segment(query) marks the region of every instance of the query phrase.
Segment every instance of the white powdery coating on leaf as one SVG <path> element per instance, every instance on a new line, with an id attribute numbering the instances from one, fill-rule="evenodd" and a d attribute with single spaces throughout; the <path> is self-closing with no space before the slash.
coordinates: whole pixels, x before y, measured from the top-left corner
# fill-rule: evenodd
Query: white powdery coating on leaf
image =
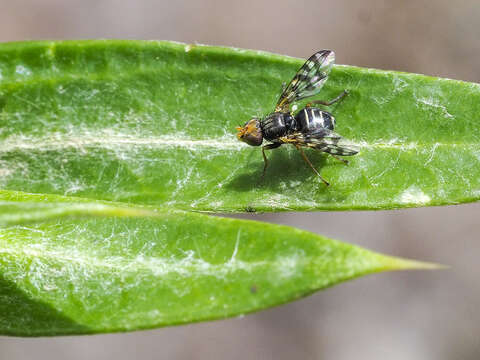
<path id="1" fill-rule="evenodd" d="M 400 195 L 399 199 L 400 203 L 407 204 L 425 204 L 430 202 L 431 198 L 427 195 L 420 189 L 418 187 L 412 186 L 411 186 Z"/>
<path id="2" fill-rule="evenodd" d="M 261 260 L 251 261 L 244 261 L 237 258 L 238 243 L 236 243 L 231 258 L 224 263 L 213 264 L 199 257 L 191 250 L 186 251 L 183 258 L 149 257 L 139 254 L 133 258 L 117 256 L 103 257 L 87 254 L 82 250 L 73 248 L 67 249 L 46 249 L 41 245 L 31 245 L 19 248 L 5 247 L 0 249 L 0 255 L 20 259 L 29 259 L 30 266 L 26 269 L 20 263 L 19 267 L 12 266 L 4 272 L 8 277 L 15 278 L 19 276 L 19 270 L 27 274 L 32 284 L 39 289 L 42 289 L 47 281 L 50 288 L 62 286 L 55 281 L 61 282 L 66 279 L 74 284 L 79 276 L 84 280 L 92 278 L 95 274 L 109 272 L 113 278 L 127 274 L 141 273 L 147 271 L 155 277 L 164 280 L 166 276 L 173 274 L 185 278 L 215 277 L 219 280 L 224 280 L 233 274 L 239 272 L 263 272 L 268 268 L 268 273 L 272 275 L 272 284 L 276 281 L 281 282 L 297 276 L 300 269 L 310 263 L 310 258 L 296 254 L 288 257 L 280 257 L 272 261 Z"/>
<path id="3" fill-rule="evenodd" d="M 31 70 L 21 65 L 17 65 L 15 69 L 15 72 L 20 75 L 29 76 L 32 74 Z"/>
<path id="4" fill-rule="evenodd" d="M 14 173 L 14 170 L 7 168 L 0 168 L 0 177 L 6 177 Z"/>
<path id="5" fill-rule="evenodd" d="M 347 146 L 352 146 L 360 149 L 397 149 L 402 151 L 415 150 L 419 148 L 419 144 L 415 142 L 411 142 L 396 138 L 385 140 L 380 139 L 377 141 L 369 143 L 365 141 L 355 142 L 351 141 L 347 139 L 342 139 L 341 144 Z M 448 145 L 446 144 L 438 144 L 441 145 Z"/>
<path id="6" fill-rule="evenodd" d="M 123 133 L 116 133 L 107 129 L 94 133 L 85 132 L 81 134 L 71 135 L 59 133 L 52 133 L 45 137 L 35 137 L 20 135 L 13 135 L 3 140 L 0 146 L 0 152 L 6 152 L 24 150 L 49 151 L 67 148 L 78 148 L 83 149 L 91 146 L 114 150 L 120 147 L 126 147 L 141 146 L 153 148 L 168 147 L 175 147 L 192 149 L 199 148 L 210 148 L 232 150 L 237 150 L 247 146 L 247 145 L 237 140 L 233 135 L 208 139 L 195 139 L 182 136 L 167 135 L 161 136 L 135 136 Z"/>
<path id="7" fill-rule="evenodd" d="M 434 98 L 435 97 L 431 97 L 429 98 L 418 98 L 417 101 L 424 105 L 435 108 L 439 109 L 442 113 L 445 118 L 453 119 L 455 117 L 447 111 L 446 107 L 439 102 L 440 101 Z"/>

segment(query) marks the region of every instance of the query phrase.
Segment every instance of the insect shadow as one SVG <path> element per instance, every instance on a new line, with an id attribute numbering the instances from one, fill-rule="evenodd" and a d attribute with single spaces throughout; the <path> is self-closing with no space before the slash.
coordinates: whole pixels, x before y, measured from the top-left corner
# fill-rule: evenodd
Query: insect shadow
<path id="1" fill-rule="evenodd" d="M 263 169 L 263 162 L 262 158 L 251 160 L 242 169 L 246 171 L 239 171 L 237 175 L 228 183 L 225 186 L 229 189 L 242 192 L 265 188 L 280 191 L 284 189 L 287 184 L 298 184 L 297 187 L 306 182 L 313 182 L 318 183 L 318 191 L 323 192 L 328 190 L 321 181 L 302 160 L 300 153 L 294 148 L 281 147 L 283 148 L 267 153 L 269 165 L 265 175 L 262 179 Z M 318 151 L 307 151 L 308 155 L 311 161 L 318 170 L 325 166 L 327 154 L 322 153 Z M 340 164 L 331 163 L 332 166 L 345 166 Z"/>

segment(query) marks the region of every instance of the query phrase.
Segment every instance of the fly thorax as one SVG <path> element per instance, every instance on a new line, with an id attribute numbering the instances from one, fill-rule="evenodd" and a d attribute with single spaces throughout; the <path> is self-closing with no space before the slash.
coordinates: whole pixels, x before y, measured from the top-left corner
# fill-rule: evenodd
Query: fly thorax
<path id="1" fill-rule="evenodd" d="M 275 112 L 270 114 L 261 121 L 261 125 L 262 131 L 264 138 L 270 141 L 273 141 L 285 135 L 295 128 L 295 119 L 289 113 Z"/>

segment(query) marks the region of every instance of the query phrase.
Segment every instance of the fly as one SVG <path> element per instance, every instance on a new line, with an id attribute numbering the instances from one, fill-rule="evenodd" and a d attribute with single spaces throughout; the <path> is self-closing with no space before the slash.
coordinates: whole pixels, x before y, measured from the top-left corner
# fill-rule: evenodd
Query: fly
<path id="1" fill-rule="evenodd" d="M 254 118 L 245 123 L 244 127 L 237 127 L 237 135 L 238 139 L 252 146 L 261 146 L 264 139 L 269 142 L 261 148 L 264 161 L 263 178 L 269 163 L 264 151 L 277 148 L 284 144 L 291 144 L 295 146 L 304 160 L 321 180 L 328 186 L 328 182 L 323 178 L 304 153 L 303 147 L 315 149 L 329 154 L 338 160 L 348 164 L 348 161 L 338 156 L 349 156 L 357 154 L 357 150 L 339 143 L 342 137 L 334 132 L 335 120 L 331 113 L 311 105 L 318 104 L 329 106 L 337 102 L 349 93 L 345 90 L 335 98 L 329 101 L 316 100 L 309 103 L 295 115 L 289 106 L 293 103 L 318 94 L 327 79 L 331 68 L 335 60 L 334 52 L 330 50 L 321 50 L 312 55 L 297 72 L 288 85 L 284 89 L 277 103 L 274 111 L 262 119 Z"/>

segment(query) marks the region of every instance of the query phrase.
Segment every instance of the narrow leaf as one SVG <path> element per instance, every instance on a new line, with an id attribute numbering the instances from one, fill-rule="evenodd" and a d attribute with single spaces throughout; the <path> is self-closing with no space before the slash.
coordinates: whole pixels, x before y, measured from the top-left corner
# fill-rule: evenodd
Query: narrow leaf
<path id="1" fill-rule="evenodd" d="M 179 211 L 130 206 L 54 196 L 35 195 L 0 192 L 1 206 L 9 205 L 12 210 L 10 216 L 0 211 L 0 223 L 11 225 L 0 228 L 0 334 L 29 336 L 109 332 L 141 329 L 235 316 L 294 300 L 318 290 L 358 276 L 381 271 L 430 268 L 434 265 L 385 256 L 294 228 L 251 221 L 229 219 Z M 49 205 L 56 209 L 55 219 L 51 216 Z"/>
<path id="2" fill-rule="evenodd" d="M 337 118 L 337 131 L 350 142 L 360 147 L 360 154 L 350 158 L 350 165 L 346 166 L 318 152 L 307 151 L 307 155 L 331 184 L 327 189 L 305 164 L 295 150 L 283 147 L 269 152 L 271 164 L 263 184 L 258 183 L 264 165 L 260 150 L 239 142 L 235 139 L 235 127 L 254 116 L 262 116 L 271 112 L 280 93 L 282 83 L 290 80 L 303 60 L 252 51 L 161 42 L 123 41 L 74 41 L 0 44 L 0 188 L 38 193 L 48 193 L 210 211 L 262 211 L 331 209 L 378 209 L 461 203 L 478 200 L 480 195 L 480 86 L 475 84 L 420 75 L 343 66 L 335 66 L 318 99 L 331 99 L 347 88 L 350 93 L 343 101 L 328 108 Z"/>

